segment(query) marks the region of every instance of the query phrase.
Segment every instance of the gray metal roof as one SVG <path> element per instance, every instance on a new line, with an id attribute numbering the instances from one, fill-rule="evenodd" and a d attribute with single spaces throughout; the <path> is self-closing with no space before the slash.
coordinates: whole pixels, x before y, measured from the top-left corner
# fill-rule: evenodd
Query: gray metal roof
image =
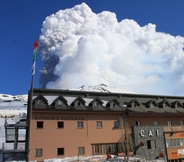
<path id="1" fill-rule="evenodd" d="M 137 94 L 115 93 L 109 93 L 97 92 L 85 91 L 67 90 L 39 89 L 34 89 L 33 92 L 33 96 L 34 100 L 37 96 L 42 95 L 45 99 L 48 100 L 48 105 L 52 103 L 57 97 L 61 95 L 62 96 L 68 101 L 68 106 L 72 106 L 71 105 L 76 99 L 80 97 L 84 102 L 84 104 L 86 108 L 86 110 L 89 110 L 89 104 L 94 100 L 97 98 L 104 102 L 103 103 L 103 104 L 99 106 L 99 110 L 102 110 L 102 105 L 104 108 L 103 110 L 113 110 L 124 111 L 125 109 L 129 112 L 134 112 L 147 113 L 151 112 L 160 113 L 183 113 L 184 111 L 184 96 L 171 96 L 157 95 Z M 107 104 L 112 102 L 115 102 L 119 104 L 115 105 L 114 103 L 114 108 L 111 104 L 111 108 L 107 108 Z M 155 103 L 153 108 L 150 103 Z M 96 108 L 98 111 L 98 107 L 94 107 L 94 111 Z M 78 106 L 77 110 L 80 110 L 80 107 Z M 84 107 L 81 107 L 82 110 L 84 110 Z M 179 103 L 178 105 L 176 104 L 174 103 Z M 176 107 L 172 106 L 176 105 Z"/>

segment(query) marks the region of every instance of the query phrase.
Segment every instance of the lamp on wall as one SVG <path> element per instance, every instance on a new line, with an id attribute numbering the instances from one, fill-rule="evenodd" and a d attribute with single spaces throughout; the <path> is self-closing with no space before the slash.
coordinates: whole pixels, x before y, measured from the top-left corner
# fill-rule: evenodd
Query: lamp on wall
<path id="1" fill-rule="evenodd" d="M 140 146 L 144 146 L 144 144 L 141 140 L 140 145 Z"/>
<path id="2" fill-rule="evenodd" d="M 164 155 L 165 154 L 161 153 L 160 152 L 159 157 L 164 157 Z"/>

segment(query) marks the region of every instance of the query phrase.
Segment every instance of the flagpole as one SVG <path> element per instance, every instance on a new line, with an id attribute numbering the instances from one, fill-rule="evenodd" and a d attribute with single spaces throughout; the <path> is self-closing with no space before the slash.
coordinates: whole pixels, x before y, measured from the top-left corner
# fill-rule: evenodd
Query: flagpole
<path id="1" fill-rule="evenodd" d="M 27 117 L 27 124 L 26 139 L 26 161 L 29 162 L 30 145 L 30 140 L 31 126 L 32 112 L 32 108 L 33 102 L 32 104 L 33 99 L 33 95 L 34 79 L 35 70 L 36 62 L 36 52 L 38 44 L 37 40 L 36 42 L 35 40 L 34 45 L 33 59 L 32 72 L 31 83 L 30 90 L 28 92 L 28 102 Z"/>

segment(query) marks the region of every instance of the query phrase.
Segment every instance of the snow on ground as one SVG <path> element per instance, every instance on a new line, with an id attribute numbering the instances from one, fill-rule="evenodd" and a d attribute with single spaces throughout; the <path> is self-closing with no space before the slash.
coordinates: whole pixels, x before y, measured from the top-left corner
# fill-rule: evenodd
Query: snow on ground
<path id="1" fill-rule="evenodd" d="M 61 159 L 54 158 L 52 159 L 47 159 L 43 161 L 46 162 L 124 162 L 125 158 L 123 157 L 119 157 L 112 159 L 106 160 L 106 156 L 85 156 L 81 157 L 75 156 L 73 157 L 68 157 Z M 129 162 L 166 162 L 163 160 L 158 160 L 160 159 L 154 160 L 150 160 L 142 159 L 135 157 L 129 157 Z"/>
<path id="2" fill-rule="evenodd" d="M 7 116 L 8 117 L 16 115 L 19 115 L 25 113 L 27 114 L 27 108 L 22 108 L 20 109 L 0 109 L 0 116 L 3 117 Z"/>

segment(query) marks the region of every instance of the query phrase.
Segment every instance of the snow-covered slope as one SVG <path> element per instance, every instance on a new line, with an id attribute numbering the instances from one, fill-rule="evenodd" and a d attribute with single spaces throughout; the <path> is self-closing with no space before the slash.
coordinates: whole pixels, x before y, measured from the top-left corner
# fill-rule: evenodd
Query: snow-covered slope
<path id="1" fill-rule="evenodd" d="M 27 102 L 28 96 L 27 94 L 21 95 L 15 95 L 15 96 L 7 94 L 0 94 L 0 102 L 4 102 L 17 101 L 23 101 Z"/>
<path id="2" fill-rule="evenodd" d="M 7 94 L 0 94 L 0 109 L 18 109 L 27 107 L 28 94 L 27 96 L 27 94 L 21 95 L 17 95 L 15 96 Z"/>

